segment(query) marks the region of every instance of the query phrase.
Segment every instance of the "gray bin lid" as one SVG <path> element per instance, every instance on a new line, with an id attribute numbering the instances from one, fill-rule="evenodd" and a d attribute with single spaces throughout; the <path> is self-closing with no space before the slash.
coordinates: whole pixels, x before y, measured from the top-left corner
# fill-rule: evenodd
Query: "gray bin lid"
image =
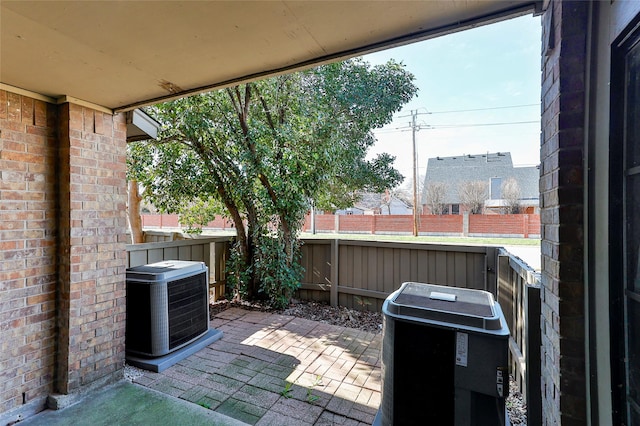
<path id="1" fill-rule="evenodd" d="M 171 260 L 138 266 L 127 269 L 126 274 L 127 280 L 155 282 L 161 282 L 171 280 L 187 274 L 193 274 L 205 270 L 207 266 L 202 262 Z"/>
<path id="2" fill-rule="evenodd" d="M 501 309 L 494 301 L 492 294 L 486 291 L 412 282 L 405 282 L 400 289 L 388 297 L 383 308 L 383 313 L 394 316 L 399 316 L 411 319 L 442 323 L 446 325 L 470 327 L 482 330 L 502 330 L 504 321 Z"/>

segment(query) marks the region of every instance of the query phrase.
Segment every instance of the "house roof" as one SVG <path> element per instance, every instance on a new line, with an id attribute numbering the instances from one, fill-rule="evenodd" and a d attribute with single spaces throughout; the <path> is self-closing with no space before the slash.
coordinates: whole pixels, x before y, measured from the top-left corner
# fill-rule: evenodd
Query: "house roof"
<path id="1" fill-rule="evenodd" d="M 445 200 L 446 204 L 459 204 L 458 188 L 463 182 L 476 181 L 484 181 L 489 182 L 491 178 L 501 178 L 505 180 L 512 177 L 516 179 L 520 187 L 522 200 L 539 200 L 539 166 L 521 167 L 514 167 L 510 153 L 497 152 L 484 154 L 429 158 L 428 161 L 422 198 L 424 204 L 426 197 L 426 190 L 430 184 L 443 182 L 447 184 L 448 191 Z"/>
<path id="2" fill-rule="evenodd" d="M 1 0 L 0 5 L 0 88 L 37 94 L 51 102 L 86 102 L 114 112 L 130 110 L 143 105 L 235 84 L 408 43 L 491 22 L 507 16 L 540 11 L 543 1 L 528 0 L 371 1 L 162 1 L 39 1 Z"/>

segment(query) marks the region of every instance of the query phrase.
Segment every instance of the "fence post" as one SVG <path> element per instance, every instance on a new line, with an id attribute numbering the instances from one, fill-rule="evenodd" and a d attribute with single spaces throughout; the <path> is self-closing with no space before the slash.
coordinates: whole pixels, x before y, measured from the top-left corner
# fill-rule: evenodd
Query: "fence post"
<path id="1" fill-rule="evenodd" d="M 529 238 L 529 215 L 527 214 L 523 214 L 523 230 L 524 238 Z"/>
<path id="2" fill-rule="evenodd" d="M 497 272 L 497 263 L 498 249 L 495 247 L 486 247 L 486 251 L 485 278 L 485 291 L 491 292 L 497 301 L 498 295 Z"/>
<path id="3" fill-rule="evenodd" d="M 526 385 L 527 423 L 533 425 L 538 424 L 542 424 L 542 392 L 540 387 L 541 367 L 541 334 L 540 321 L 541 311 L 540 286 L 528 284 L 525 291 L 526 323 L 525 349 L 526 370 L 525 375 Z"/>
<path id="4" fill-rule="evenodd" d="M 469 212 L 465 211 L 463 214 L 463 225 L 462 234 L 464 237 L 468 236 L 469 232 Z"/>
<path id="5" fill-rule="evenodd" d="M 213 281 L 211 285 L 214 289 L 214 296 L 216 300 L 225 294 L 226 290 L 226 261 L 228 257 L 229 245 L 229 241 L 225 241 L 221 242 L 215 242 L 211 244 L 213 249 L 211 255 L 210 260 L 213 271 L 210 270 L 210 282 Z"/>
<path id="6" fill-rule="evenodd" d="M 511 270 L 509 264 L 509 255 L 499 255 L 497 261 L 497 288 L 496 299 L 502 307 L 507 322 L 511 330 L 513 319 L 513 300 L 514 284 L 510 281 L 511 275 Z"/>
<path id="7" fill-rule="evenodd" d="M 333 239 L 331 245 L 331 276 L 330 299 L 330 304 L 333 308 L 338 306 L 338 275 L 339 241 L 338 239 Z"/>

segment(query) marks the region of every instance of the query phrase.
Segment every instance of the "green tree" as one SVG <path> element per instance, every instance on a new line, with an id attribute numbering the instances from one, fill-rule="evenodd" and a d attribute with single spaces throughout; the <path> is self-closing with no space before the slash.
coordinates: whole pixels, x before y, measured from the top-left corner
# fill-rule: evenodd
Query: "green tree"
<path id="1" fill-rule="evenodd" d="M 130 178 L 138 180 L 144 188 L 144 197 L 162 211 L 179 213 L 181 218 L 190 217 L 192 227 L 204 224 L 216 213 L 222 213 L 233 221 L 237 234 L 230 264 L 230 280 L 242 297 L 266 298 L 275 306 L 285 306 L 300 280 L 299 247 L 298 235 L 312 199 L 320 209 L 339 208 L 351 205 L 358 190 L 381 191 L 400 182 L 403 178 L 392 166 L 394 158 L 385 154 L 366 161 L 367 150 L 376 141 L 370 131 L 390 122 L 393 114 L 417 92 L 412 75 L 400 64 L 393 62 L 372 67 L 362 60 L 350 60 L 157 105 L 148 109 L 163 125 L 158 141 L 130 145 Z"/>

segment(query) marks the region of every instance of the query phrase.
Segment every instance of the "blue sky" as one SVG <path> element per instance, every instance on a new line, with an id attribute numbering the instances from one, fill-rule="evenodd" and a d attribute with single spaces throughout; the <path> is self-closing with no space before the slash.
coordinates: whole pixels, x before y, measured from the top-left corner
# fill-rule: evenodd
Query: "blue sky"
<path id="1" fill-rule="evenodd" d="M 365 56 L 365 60 L 373 64 L 383 63 L 392 58 L 405 64 L 408 71 L 415 74 L 419 94 L 395 116 L 393 123 L 375 132 L 378 142 L 370 153 L 387 152 L 396 156 L 396 168 L 407 177 L 411 177 L 412 163 L 411 153 L 412 133 L 408 130 L 410 110 L 419 110 L 418 122 L 422 127 L 416 134 L 416 141 L 420 174 L 424 174 L 428 157 L 451 156 L 492 152 L 511 152 L 515 165 L 534 165 L 539 163 L 541 58 L 541 26 L 539 17 L 529 15 Z"/>

